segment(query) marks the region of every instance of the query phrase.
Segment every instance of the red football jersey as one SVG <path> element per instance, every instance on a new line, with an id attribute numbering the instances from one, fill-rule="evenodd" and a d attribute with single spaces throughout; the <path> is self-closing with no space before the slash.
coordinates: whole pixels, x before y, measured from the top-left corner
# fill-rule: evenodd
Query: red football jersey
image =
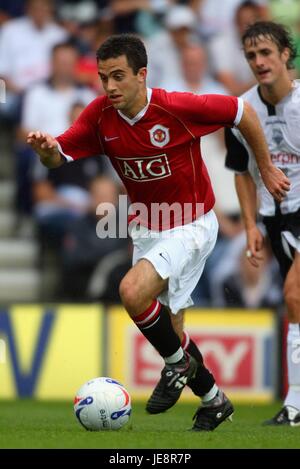
<path id="1" fill-rule="evenodd" d="M 215 200 L 207 170 L 201 156 L 200 138 L 224 126 L 232 126 L 239 123 L 242 113 L 243 105 L 239 98 L 220 95 L 195 95 L 191 93 L 167 92 L 161 89 L 148 90 L 148 104 L 135 118 L 130 119 L 114 108 L 106 96 L 99 97 L 89 104 L 77 120 L 67 131 L 57 138 L 61 151 L 70 161 L 89 156 L 105 154 L 109 157 L 115 169 L 126 187 L 131 203 L 143 203 L 147 208 L 150 215 L 153 205 L 165 204 L 189 207 L 188 215 L 183 218 L 172 215 L 171 226 L 183 224 L 194 220 L 202 213 L 206 213 L 213 207 Z M 165 229 L 162 219 L 157 223 L 140 213 L 140 223 L 153 229 Z"/>

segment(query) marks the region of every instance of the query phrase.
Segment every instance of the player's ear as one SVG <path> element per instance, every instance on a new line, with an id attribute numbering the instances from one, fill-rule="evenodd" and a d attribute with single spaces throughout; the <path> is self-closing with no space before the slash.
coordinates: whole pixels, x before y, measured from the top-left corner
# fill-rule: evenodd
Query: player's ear
<path id="1" fill-rule="evenodd" d="M 145 67 L 141 67 L 143 68 L 140 68 L 137 75 L 138 75 L 139 80 L 141 83 L 146 81 L 147 72 L 147 68 Z"/>
<path id="2" fill-rule="evenodd" d="M 288 48 L 284 48 L 281 54 L 282 59 L 285 64 L 287 63 L 290 57 L 290 49 Z"/>

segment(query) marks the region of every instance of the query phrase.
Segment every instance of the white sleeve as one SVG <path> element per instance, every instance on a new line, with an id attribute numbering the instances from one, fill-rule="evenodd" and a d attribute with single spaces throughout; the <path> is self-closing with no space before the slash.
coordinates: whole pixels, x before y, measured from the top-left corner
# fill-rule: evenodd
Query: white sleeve
<path id="1" fill-rule="evenodd" d="M 240 122 L 242 118 L 244 110 L 244 102 L 242 98 L 237 98 L 238 100 L 238 107 L 236 116 L 234 121 L 234 125 L 237 126 Z"/>
<path id="2" fill-rule="evenodd" d="M 58 141 L 58 148 L 59 152 L 65 159 L 68 163 L 73 162 L 71 161 L 75 161 L 74 160 L 71 156 L 66 154 L 67 153 L 64 153 L 60 144 L 59 143 Z"/>

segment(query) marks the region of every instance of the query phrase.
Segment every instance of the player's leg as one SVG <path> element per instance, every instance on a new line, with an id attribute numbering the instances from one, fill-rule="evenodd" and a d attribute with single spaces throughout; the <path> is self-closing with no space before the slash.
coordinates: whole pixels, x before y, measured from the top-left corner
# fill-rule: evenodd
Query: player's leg
<path id="1" fill-rule="evenodd" d="M 300 324 L 300 248 L 300 243 L 293 237 L 289 234 L 289 241 L 293 244 L 290 244 L 286 238 L 278 229 L 278 223 L 275 224 L 272 220 L 266 224 L 273 251 L 278 261 L 282 275 L 284 279 L 284 297 L 288 316 L 289 324 L 286 353 L 288 368 L 288 379 L 289 389 L 282 408 L 274 417 L 264 422 L 263 425 L 287 425 L 296 426 L 300 425 Z"/>
<path id="2" fill-rule="evenodd" d="M 212 431 L 223 421 L 227 419 L 232 419 L 233 407 L 226 395 L 217 386 L 214 378 L 210 371 L 205 367 L 202 354 L 195 343 L 184 329 L 184 310 L 181 311 L 175 315 L 170 312 L 172 322 L 174 329 L 180 338 L 182 347 L 192 356 L 197 360 L 197 370 L 195 376 L 188 381 L 188 386 L 192 389 L 193 393 L 201 398 L 202 404 L 197 410 L 195 417 L 195 421 L 192 431 Z"/>
<path id="3" fill-rule="evenodd" d="M 175 315 L 170 312 L 171 321 L 175 331 L 181 340 L 181 344 L 182 348 L 188 352 L 192 356 L 196 359 L 197 363 L 197 371 L 195 377 L 188 381 L 188 386 L 193 390 L 194 394 L 200 397 L 205 401 L 206 397 L 205 395 L 211 391 L 215 384 L 215 380 L 213 376 L 207 368 L 205 367 L 203 357 L 200 351 L 194 341 L 190 337 L 188 333 L 184 329 L 184 310 L 181 310 Z M 217 393 L 217 389 L 215 386 L 215 394 Z"/>
<path id="4" fill-rule="evenodd" d="M 287 354 L 288 376 L 288 392 L 284 402 L 284 406 L 287 410 L 289 421 L 290 419 L 292 425 L 300 425 L 300 253 L 296 251 L 293 263 L 289 271 L 284 284 L 284 297 L 287 308 L 287 310 L 289 325 L 287 339 Z"/>
<path id="5" fill-rule="evenodd" d="M 169 314 L 168 309 L 157 300 L 158 295 L 167 288 L 168 279 L 163 279 L 157 272 L 152 264 L 146 259 L 141 259 L 130 269 L 121 282 L 120 287 L 120 296 L 123 304 L 129 314 L 137 326 L 146 338 L 155 348 L 165 360 L 165 366 L 162 372 L 161 380 L 165 391 L 162 399 L 156 399 L 154 394 L 153 413 L 163 412 L 175 404 L 179 398 L 184 387 L 189 379 L 195 374 L 197 365 L 195 360 L 186 352 L 182 349 L 179 337 L 174 331 Z"/>
<path id="6" fill-rule="evenodd" d="M 213 212 L 210 212 L 182 230 L 179 234 L 179 239 L 173 239 L 165 243 L 159 243 L 158 257 L 155 249 L 148 251 L 146 255 L 156 266 L 161 258 L 161 253 L 164 260 L 161 269 L 165 268 L 169 279 L 167 293 L 159 296 L 172 312 L 172 324 L 181 339 L 183 335 L 183 316 L 180 310 L 192 304 L 191 295 L 202 274 L 205 262 L 215 243 L 217 231 L 217 223 Z M 189 387 L 194 380 L 193 390 L 197 395 L 202 397 L 202 405 L 196 412 L 193 430 L 200 431 L 210 431 L 214 429 L 223 421 L 233 414 L 233 406 L 221 390 L 217 387 L 211 374 L 203 366 L 202 356 L 194 343 L 194 352 L 199 352 L 198 358 L 201 363 L 197 368 L 195 377 L 188 380 Z M 165 389 L 160 379 L 147 404 L 147 410 L 151 413 L 157 413 L 156 403 L 164 398 Z M 202 380 L 204 371 L 206 374 L 206 382 Z M 203 388 L 204 384 L 208 387 Z"/>
<path id="7" fill-rule="evenodd" d="M 182 348 L 188 352 L 192 356 L 196 359 L 197 363 L 203 365 L 203 357 L 200 351 L 194 341 L 190 337 L 188 333 L 184 328 L 184 318 L 185 310 L 183 309 L 179 311 L 176 315 L 172 313 L 169 308 L 170 318 L 174 329 L 180 339 Z"/>
<path id="8" fill-rule="evenodd" d="M 187 384 L 193 391 L 196 395 L 202 397 L 205 402 L 206 397 L 211 398 L 215 397 L 219 389 L 215 385 L 215 381 L 212 375 L 204 365 L 202 355 L 196 345 L 192 340 L 184 329 L 184 310 L 180 310 L 177 314 L 172 314 L 168 308 L 173 327 L 181 342 L 181 345 L 184 351 L 188 352 L 191 356 L 195 358 L 197 365 L 195 376 L 190 378 L 187 382 Z M 166 389 L 164 385 L 164 379 L 162 375 L 146 405 L 146 410 L 150 413 L 158 413 L 160 409 L 159 402 L 165 400 Z"/>

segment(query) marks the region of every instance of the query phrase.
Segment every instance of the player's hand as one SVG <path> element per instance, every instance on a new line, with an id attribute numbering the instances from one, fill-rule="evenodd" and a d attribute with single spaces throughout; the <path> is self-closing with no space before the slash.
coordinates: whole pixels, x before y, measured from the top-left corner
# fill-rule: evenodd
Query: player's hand
<path id="1" fill-rule="evenodd" d="M 58 142 L 50 135 L 43 132 L 38 131 L 34 132 L 30 132 L 27 137 L 27 142 L 40 157 L 41 162 L 50 168 L 51 166 L 56 167 L 60 163 L 61 159 L 58 148 Z"/>
<path id="2" fill-rule="evenodd" d="M 282 202 L 286 195 L 286 194 L 290 189 L 290 182 L 286 175 L 278 168 L 274 165 L 270 165 L 261 175 L 264 183 L 268 191 L 269 191 L 276 201 Z"/>
<path id="3" fill-rule="evenodd" d="M 260 230 L 255 226 L 247 230 L 247 249 L 245 254 L 251 265 L 255 267 L 259 267 L 259 263 L 264 259 L 261 253 L 263 247 L 263 243 L 264 239 L 262 234 Z"/>

